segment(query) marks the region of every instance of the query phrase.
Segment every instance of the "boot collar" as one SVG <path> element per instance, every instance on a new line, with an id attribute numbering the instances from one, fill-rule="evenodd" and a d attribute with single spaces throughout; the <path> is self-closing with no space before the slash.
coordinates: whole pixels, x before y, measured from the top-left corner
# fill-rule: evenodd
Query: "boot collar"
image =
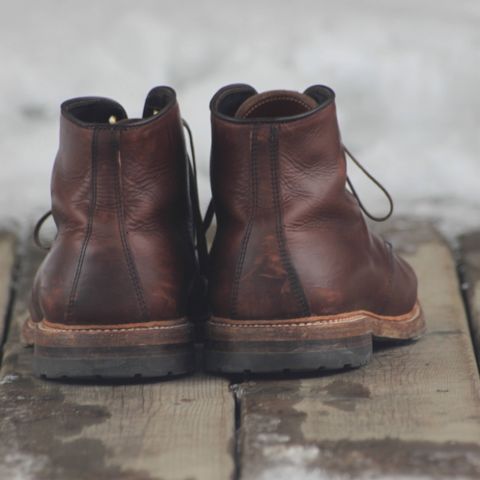
<path id="1" fill-rule="evenodd" d="M 175 91 L 169 87 L 156 87 L 151 90 L 147 96 L 143 111 L 142 118 L 133 118 L 129 119 L 125 110 L 119 103 L 109 98 L 101 97 L 80 97 L 71 99 L 64 102 L 61 106 L 61 114 L 63 118 L 69 121 L 78 127 L 89 129 L 124 129 L 137 128 L 148 125 L 160 120 L 163 117 L 177 104 Z"/>
<path id="2" fill-rule="evenodd" d="M 212 116 L 233 123 L 241 124 L 262 123 L 285 123 L 300 120 L 308 117 L 314 115 L 335 102 L 335 94 L 333 90 L 328 87 L 320 85 L 316 85 L 309 87 L 302 95 L 297 92 L 283 91 L 273 91 L 260 94 L 251 86 L 244 84 L 234 84 L 225 87 L 218 91 L 211 100 L 210 105 Z M 299 109 L 292 115 L 269 116 L 265 117 L 260 116 L 252 117 L 244 114 L 248 111 L 248 105 L 253 107 L 256 98 L 260 102 L 279 95 L 285 98 L 295 99 L 298 101 L 301 97 L 307 108 Z M 306 96 L 309 100 L 304 102 Z M 247 108 L 241 108 L 246 104 Z"/>

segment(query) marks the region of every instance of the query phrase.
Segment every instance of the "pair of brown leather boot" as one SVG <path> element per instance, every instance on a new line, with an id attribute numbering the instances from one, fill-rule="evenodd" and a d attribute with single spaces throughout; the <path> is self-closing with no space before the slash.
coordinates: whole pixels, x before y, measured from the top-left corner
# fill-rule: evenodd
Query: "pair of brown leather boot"
<path id="1" fill-rule="evenodd" d="M 341 141 L 336 116 L 333 90 L 323 86 L 311 86 L 305 93 L 274 91 L 259 94 L 248 85 L 231 85 L 220 90 L 211 101 L 212 125 L 211 175 L 213 203 L 207 214 L 207 224 L 215 211 L 217 228 L 209 255 L 199 209 L 195 166 L 190 162 L 175 92 L 166 86 L 153 89 L 147 97 L 142 119 L 129 119 L 120 104 L 105 98 L 77 98 L 62 104 L 60 145 L 52 177 L 52 213 L 59 232 L 34 281 L 30 311 L 23 334 L 34 346 L 34 372 L 49 377 L 144 377 L 180 374 L 195 370 L 194 342 L 204 333 L 206 369 L 221 372 L 257 372 L 312 371 L 364 365 L 372 354 L 372 338 L 409 339 L 422 334 L 425 325 L 418 301 L 416 278 L 410 267 L 393 253 L 390 245 L 368 232 L 357 198 L 347 188 L 345 149 Z"/>

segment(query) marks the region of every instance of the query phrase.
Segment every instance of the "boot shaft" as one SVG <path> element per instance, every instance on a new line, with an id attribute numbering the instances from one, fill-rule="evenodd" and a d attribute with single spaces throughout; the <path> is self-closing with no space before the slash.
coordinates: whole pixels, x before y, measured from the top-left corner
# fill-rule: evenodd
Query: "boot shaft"
<path id="1" fill-rule="evenodd" d="M 280 117 L 249 118 L 241 117 L 236 112 L 230 117 L 225 111 L 224 103 L 228 105 L 230 97 L 237 95 L 229 90 L 225 92 L 220 91 L 212 101 L 212 154 L 211 158 L 212 188 L 219 224 L 232 218 L 245 222 L 250 210 L 252 196 L 260 217 L 264 211 L 269 217 L 274 206 L 274 189 L 278 186 L 283 210 L 287 216 L 291 204 L 298 210 L 299 202 L 294 202 L 295 197 L 310 198 L 309 207 L 327 211 L 345 193 L 346 165 L 338 127 L 333 92 L 325 87 L 317 87 L 322 103 L 313 108 L 284 118 Z M 274 106 L 282 92 L 269 92 L 274 111 L 280 110 Z M 244 106 L 243 97 L 238 96 L 240 107 Z M 249 95 L 257 96 L 252 88 Z M 256 100 L 265 103 L 268 99 Z"/>
<path id="2" fill-rule="evenodd" d="M 148 95 L 142 119 L 128 119 L 122 107 L 111 100 L 100 98 L 73 99 L 62 104 L 60 144 L 52 176 L 52 212 L 59 231 L 52 248 L 38 272 L 32 299 L 32 315 L 36 321 L 42 318 L 62 324 L 119 324 L 180 318 L 188 314 L 188 296 L 197 275 L 197 268 L 193 243 L 192 209 L 189 198 L 187 157 L 180 115 L 174 92 L 168 88 L 156 88 Z M 49 295 L 42 294 L 48 289 Z"/>
<path id="3" fill-rule="evenodd" d="M 171 98 L 153 89 L 147 98 L 143 120 L 128 120 L 122 106 L 111 100 L 99 98 L 74 99 L 63 103 L 60 127 L 60 143 L 52 177 L 52 211 L 61 235 L 65 229 L 71 232 L 78 230 L 83 232 L 89 221 L 94 224 L 98 233 L 108 235 L 121 214 L 127 230 L 146 230 L 178 222 L 185 223 L 189 214 L 186 154 L 180 116 L 174 93 L 167 90 Z"/>
<path id="4" fill-rule="evenodd" d="M 392 259 L 392 252 L 382 241 L 370 234 L 356 200 L 346 188 L 346 160 L 337 122 L 333 91 L 323 86 L 310 87 L 304 94 L 279 90 L 258 95 L 251 87 L 238 85 L 221 90 L 212 100 L 212 146 L 211 169 L 213 199 L 217 218 L 217 229 L 211 256 L 210 295 L 214 315 L 227 318 L 256 319 L 299 318 L 365 309 L 382 313 L 385 309 L 380 298 L 389 296 Z M 400 303 L 414 303 L 416 283 L 411 281 Z M 394 307 L 404 311 L 404 304 Z M 410 271 L 399 276 L 412 276 Z"/>

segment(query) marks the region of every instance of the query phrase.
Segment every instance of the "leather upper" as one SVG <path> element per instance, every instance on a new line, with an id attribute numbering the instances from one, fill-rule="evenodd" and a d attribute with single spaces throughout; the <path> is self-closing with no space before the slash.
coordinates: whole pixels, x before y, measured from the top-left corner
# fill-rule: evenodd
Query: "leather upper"
<path id="1" fill-rule="evenodd" d="M 31 315 L 34 321 L 47 320 L 64 324 L 113 324 L 143 322 L 179 318 L 188 314 L 188 298 L 197 274 L 197 267 L 193 242 L 191 205 L 189 200 L 187 158 L 179 110 L 173 90 L 159 86 L 148 94 L 142 119 L 128 120 L 122 107 L 111 100 L 100 98 L 81 98 L 68 101 L 62 104 L 60 126 L 60 144 L 53 171 L 51 184 L 52 210 L 58 233 L 52 247 L 37 273 L 32 294 Z M 116 124 L 108 123 L 114 115 Z"/>
<path id="2" fill-rule="evenodd" d="M 217 217 L 217 230 L 211 251 L 209 285 L 212 314 L 218 317 L 242 319 L 272 319 L 327 315 L 364 310 L 377 314 L 395 316 L 410 312 L 417 299 L 417 284 L 415 274 L 408 264 L 397 256 L 389 245 L 369 231 L 356 199 L 346 188 L 346 162 L 337 121 L 334 92 L 327 87 L 315 86 L 308 89 L 303 95 L 281 91 L 258 95 L 252 87 L 245 85 L 232 85 L 219 91 L 211 101 L 212 124 L 211 179 L 214 205 Z"/>

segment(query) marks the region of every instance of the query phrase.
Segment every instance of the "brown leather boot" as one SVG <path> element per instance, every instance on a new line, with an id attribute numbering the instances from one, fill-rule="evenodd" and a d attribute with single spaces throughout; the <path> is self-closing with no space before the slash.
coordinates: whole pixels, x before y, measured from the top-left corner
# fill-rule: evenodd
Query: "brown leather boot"
<path id="1" fill-rule="evenodd" d="M 67 101 L 61 106 L 60 145 L 52 176 L 52 213 L 59 232 L 35 279 L 30 306 L 30 317 L 23 328 L 26 340 L 34 344 L 34 370 L 36 374 L 51 377 L 106 377 L 159 376 L 184 373 L 194 369 L 193 328 L 189 319 L 199 308 L 199 270 L 194 245 L 194 218 L 198 213 L 198 197 L 186 151 L 181 119 L 175 93 L 168 87 L 157 87 L 148 94 L 142 119 L 129 119 L 120 104 L 105 98 L 79 98 Z"/>
<path id="2" fill-rule="evenodd" d="M 415 274 L 406 262 L 395 255 L 390 245 L 369 232 L 355 196 L 346 189 L 346 160 L 337 122 L 333 90 L 323 86 L 312 86 L 304 94 L 288 91 L 273 91 L 259 94 L 248 85 L 233 85 L 220 90 L 211 101 L 213 138 L 211 164 L 213 203 L 217 218 L 217 229 L 211 253 L 209 283 L 212 316 L 208 323 L 207 368 L 212 371 L 243 372 L 311 371 L 363 365 L 369 360 L 372 350 L 372 338 L 409 339 L 419 336 L 424 330 L 424 321 L 417 297 L 417 284 Z"/>

